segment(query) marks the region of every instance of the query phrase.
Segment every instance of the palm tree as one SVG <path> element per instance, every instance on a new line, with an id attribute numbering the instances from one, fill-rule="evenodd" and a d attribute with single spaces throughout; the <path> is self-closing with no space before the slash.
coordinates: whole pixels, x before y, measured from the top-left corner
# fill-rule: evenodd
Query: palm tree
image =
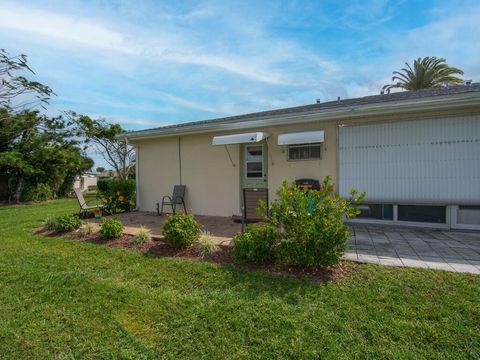
<path id="1" fill-rule="evenodd" d="M 414 90 L 451 85 L 460 85 L 464 83 L 462 79 L 453 75 L 457 74 L 464 75 L 463 71 L 457 68 L 451 67 L 446 63 L 444 58 L 430 57 L 425 57 L 414 60 L 413 68 L 406 62 L 406 68 L 402 68 L 401 72 L 395 71 L 392 78 L 393 84 L 388 84 L 383 87 L 383 89 L 389 90 L 393 88 L 400 88 L 406 90 Z"/>

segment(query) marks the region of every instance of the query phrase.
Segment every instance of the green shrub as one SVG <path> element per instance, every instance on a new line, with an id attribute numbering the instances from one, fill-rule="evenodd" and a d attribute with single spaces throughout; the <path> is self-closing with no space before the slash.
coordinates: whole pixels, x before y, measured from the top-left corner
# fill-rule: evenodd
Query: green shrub
<path id="1" fill-rule="evenodd" d="M 42 223 L 42 228 L 46 230 L 51 231 L 56 230 L 57 225 L 57 221 L 55 218 L 47 217 Z"/>
<path id="2" fill-rule="evenodd" d="M 98 194 L 102 201 L 105 211 L 110 214 L 114 214 L 120 212 L 130 211 L 135 205 L 135 191 L 136 189 L 135 180 L 131 179 L 126 180 L 118 179 L 112 179 L 110 180 L 99 180 L 97 184 Z"/>
<path id="3" fill-rule="evenodd" d="M 149 229 L 142 227 L 141 227 L 131 240 L 131 243 L 135 245 L 138 245 L 143 244 L 151 240 L 151 233 Z"/>
<path id="4" fill-rule="evenodd" d="M 43 183 L 39 183 L 34 185 L 30 185 L 25 188 L 22 194 L 22 201 L 44 201 L 49 200 L 53 198 L 53 194 L 52 190 L 49 185 Z"/>
<path id="5" fill-rule="evenodd" d="M 118 219 L 114 218 L 106 218 L 101 222 L 100 226 L 100 230 L 101 238 L 105 240 L 119 238 L 123 233 L 123 226 L 122 222 Z"/>
<path id="6" fill-rule="evenodd" d="M 66 214 L 64 215 L 58 216 L 55 220 L 55 230 L 59 232 L 63 232 L 72 231 L 79 229 L 81 225 L 81 221 L 78 216 L 79 215 L 70 214 Z"/>
<path id="7" fill-rule="evenodd" d="M 269 224 L 262 225 L 248 225 L 243 233 L 239 233 L 234 237 L 233 242 L 232 256 L 240 263 L 252 263 L 257 262 L 270 261 L 275 258 L 275 248 L 278 243 L 280 234 L 277 231 L 275 227 Z"/>
<path id="8" fill-rule="evenodd" d="M 297 187 L 294 182 L 289 188 L 286 180 L 277 192 L 278 200 L 273 203 L 269 215 L 271 224 L 277 229 L 281 229 L 280 234 L 281 239 L 276 256 L 278 263 L 290 265 L 329 265 L 338 263 L 347 246 L 347 242 L 350 234 L 348 227 L 343 221 L 344 217 L 351 218 L 356 216 L 359 212 L 355 206 L 362 200 L 365 194 L 358 195 L 356 191 L 352 189 L 350 199 L 343 199 L 335 192 L 330 177 L 326 177 L 320 191 L 312 190 L 303 190 Z M 261 211 L 266 215 L 266 208 L 264 204 Z"/>
<path id="9" fill-rule="evenodd" d="M 219 250 L 219 248 L 217 244 L 215 244 L 210 233 L 206 232 L 202 232 L 202 233 L 197 243 L 199 254 L 202 258 L 212 255 L 214 253 Z"/>
<path id="10" fill-rule="evenodd" d="M 169 216 L 163 227 L 162 232 L 168 243 L 175 247 L 184 248 L 191 246 L 194 242 L 198 240 L 200 236 L 202 226 L 195 220 L 192 214 L 177 213 L 173 215 Z"/>

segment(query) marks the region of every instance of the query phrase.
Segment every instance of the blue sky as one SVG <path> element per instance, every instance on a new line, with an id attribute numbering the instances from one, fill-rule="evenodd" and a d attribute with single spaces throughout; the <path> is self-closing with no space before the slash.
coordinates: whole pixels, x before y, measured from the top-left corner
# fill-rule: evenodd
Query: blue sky
<path id="1" fill-rule="evenodd" d="M 480 1 L 240 1 L 38 1 L 15 1 L 3 0 L 0 15 L 0 46 L 13 54 L 25 53 L 37 74 L 37 79 L 53 88 L 58 95 L 52 101 L 48 111 L 53 114 L 65 109 L 121 123 L 125 129 L 141 129 L 169 124 L 316 102 L 317 98 L 325 100 L 377 94 L 383 84 L 389 81 L 391 72 L 416 57 L 431 55 L 445 57 L 450 65 L 462 68 L 465 72 L 465 78 L 480 82 Z"/>

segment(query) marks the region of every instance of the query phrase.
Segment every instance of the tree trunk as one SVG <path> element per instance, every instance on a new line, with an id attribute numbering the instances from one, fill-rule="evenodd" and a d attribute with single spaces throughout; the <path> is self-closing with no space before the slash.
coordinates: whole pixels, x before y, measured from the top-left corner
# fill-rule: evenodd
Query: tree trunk
<path id="1" fill-rule="evenodd" d="M 18 181 L 14 195 L 14 200 L 16 201 L 20 201 L 24 186 L 24 180 L 23 176 L 20 176 Z"/>

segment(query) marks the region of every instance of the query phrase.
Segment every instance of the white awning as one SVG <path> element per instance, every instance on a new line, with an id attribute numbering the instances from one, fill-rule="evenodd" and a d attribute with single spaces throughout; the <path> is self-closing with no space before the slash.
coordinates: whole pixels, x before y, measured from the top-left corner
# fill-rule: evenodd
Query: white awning
<path id="1" fill-rule="evenodd" d="M 297 132 L 280 134 L 278 137 L 278 145 L 306 144 L 316 143 L 320 143 L 324 142 L 324 130 L 318 130 L 316 131 Z"/>
<path id="2" fill-rule="evenodd" d="M 252 133 L 245 133 L 229 135 L 221 136 L 214 136 L 213 138 L 212 145 L 224 145 L 233 144 L 250 143 L 254 143 L 259 142 L 267 138 L 270 134 L 263 132 L 254 132 Z"/>

